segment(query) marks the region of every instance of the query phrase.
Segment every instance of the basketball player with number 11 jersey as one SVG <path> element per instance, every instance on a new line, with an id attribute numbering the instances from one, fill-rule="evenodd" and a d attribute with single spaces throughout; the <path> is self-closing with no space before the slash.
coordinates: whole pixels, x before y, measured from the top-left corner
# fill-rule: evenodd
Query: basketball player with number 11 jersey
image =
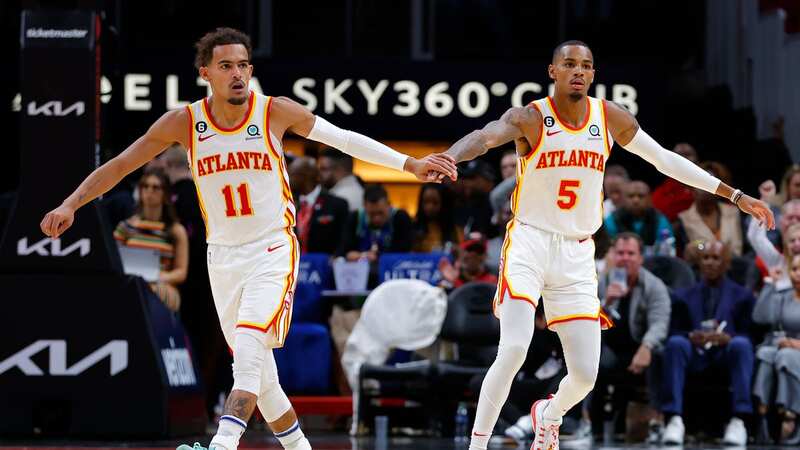
<path id="1" fill-rule="evenodd" d="M 197 53 L 195 63 L 201 77 L 209 83 L 213 95 L 183 108 L 167 112 L 126 150 L 97 169 L 58 207 L 44 217 L 40 226 L 46 235 L 56 238 L 72 225 L 75 210 L 107 191 L 123 178 L 176 142 L 188 150 L 188 158 L 206 225 L 209 279 L 223 334 L 233 354 L 233 388 L 226 402 L 217 431 L 209 446 L 219 450 L 235 450 L 254 410 L 257 406 L 278 440 L 285 449 L 307 450 L 312 448 L 300 428 L 295 412 L 280 385 L 272 349 L 283 345 L 289 329 L 299 256 L 297 239 L 294 234 L 295 212 L 281 141 L 286 132 L 317 141 L 374 164 L 412 173 L 420 180 L 438 182 L 445 176 L 456 179 L 456 168 L 451 156 L 431 155 L 419 160 L 399 153 L 363 135 L 339 128 L 287 98 L 265 96 L 251 91 L 248 85 L 253 71 L 250 38 L 239 30 L 220 28 L 205 35 L 196 43 Z M 181 445 L 180 450 L 205 449 L 198 442 L 193 446 Z"/>
<path id="2" fill-rule="evenodd" d="M 619 105 L 587 96 L 588 89 L 594 79 L 593 54 L 584 42 L 568 41 L 555 48 L 548 73 L 555 86 L 553 95 L 519 108 L 511 108 L 499 119 L 459 140 L 445 152 L 459 162 L 469 160 L 513 140 L 518 154 L 516 185 L 511 197 L 513 217 L 508 224 L 500 262 L 498 287 L 494 301 L 495 313 L 500 319 L 501 334 L 498 354 L 483 381 L 469 450 L 485 450 L 514 378 L 525 359 L 534 331 L 535 309 L 541 296 L 548 327 L 557 333 L 563 348 L 567 372 L 554 396 L 533 403 L 529 425 L 533 425 L 533 450 L 557 450 L 559 429 L 563 415 L 589 393 L 597 376 L 600 353 L 600 330 L 612 325 L 600 307 L 592 236 L 602 224 L 603 174 L 614 140 L 625 149 L 642 157 L 663 173 L 691 186 L 714 193 L 733 202 L 743 211 L 770 227 L 774 227 L 774 219 L 767 205 L 730 187 L 684 158 L 663 148 L 644 132 L 630 113 Z M 649 362 L 649 348 L 643 346 L 636 355 Z"/>

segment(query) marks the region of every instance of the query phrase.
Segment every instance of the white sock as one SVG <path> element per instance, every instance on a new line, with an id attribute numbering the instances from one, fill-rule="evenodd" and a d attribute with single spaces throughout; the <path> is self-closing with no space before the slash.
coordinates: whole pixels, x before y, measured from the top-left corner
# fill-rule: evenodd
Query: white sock
<path id="1" fill-rule="evenodd" d="M 302 431 L 300 427 L 299 421 L 297 421 L 285 431 L 277 433 L 274 433 L 276 438 L 278 439 L 283 447 L 288 450 L 312 450 L 309 442 Z"/>
<path id="2" fill-rule="evenodd" d="M 220 417 L 217 433 L 212 439 L 209 445 L 209 450 L 212 446 L 217 447 L 222 447 L 228 450 L 237 450 L 240 438 L 246 429 L 246 422 L 232 415 L 224 415 Z"/>

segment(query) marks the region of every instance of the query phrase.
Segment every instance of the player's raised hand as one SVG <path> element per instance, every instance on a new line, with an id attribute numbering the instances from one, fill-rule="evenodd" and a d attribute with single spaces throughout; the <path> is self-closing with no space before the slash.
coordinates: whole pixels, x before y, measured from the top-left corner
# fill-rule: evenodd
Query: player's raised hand
<path id="1" fill-rule="evenodd" d="M 750 215 L 770 230 L 775 228 L 775 224 L 774 216 L 768 204 L 761 200 L 756 199 L 747 195 L 743 195 L 741 199 L 738 202 L 737 206 L 744 212 Z"/>
<path id="2" fill-rule="evenodd" d="M 40 224 L 41 229 L 43 233 L 53 239 L 57 238 L 73 224 L 75 210 L 68 206 L 62 205 L 47 213 Z"/>
<path id="3" fill-rule="evenodd" d="M 426 182 L 441 182 L 444 177 L 450 177 L 454 182 L 457 178 L 457 170 L 454 159 L 450 156 L 445 154 L 440 153 L 428 155 L 422 159 L 408 158 L 406 165 L 406 170 L 414 174 L 420 180 Z"/>

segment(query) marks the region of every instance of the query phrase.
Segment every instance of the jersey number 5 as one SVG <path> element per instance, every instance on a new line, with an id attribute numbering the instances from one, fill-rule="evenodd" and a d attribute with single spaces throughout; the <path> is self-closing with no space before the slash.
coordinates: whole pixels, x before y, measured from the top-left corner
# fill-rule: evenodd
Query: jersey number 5
<path id="1" fill-rule="evenodd" d="M 237 212 L 235 204 L 233 190 L 231 185 L 226 185 L 222 190 L 226 205 L 226 216 L 231 217 L 252 215 L 253 211 L 250 200 L 249 191 L 249 187 L 247 183 L 243 183 L 238 186 L 236 190 L 239 194 L 241 209 Z"/>
<path id="2" fill-rule="evenodd" d="M 562 210 L 570 210 L 577 204 L 578 198 L 576 191 L 580 186 L 580 180 L 569 179 L 561 180 L 559 190 L 557 204 Z"/>

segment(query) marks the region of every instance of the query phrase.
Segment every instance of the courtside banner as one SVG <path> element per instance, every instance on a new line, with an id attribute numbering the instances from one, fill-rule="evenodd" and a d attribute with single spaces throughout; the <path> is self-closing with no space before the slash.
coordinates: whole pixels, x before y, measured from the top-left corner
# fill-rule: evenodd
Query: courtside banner
<path id="1" fill-rule="evenodd" d="M 76 214 L 75 226 L 58 239 L 50 239 L 41 232 L 40 223 L 46 212 L 58 206 L 100 162 L 97 143 L 99 124 L 98 96 L 100 63 L 95 31 L 96 15 L 90 12 L 23 11 L 22 13 L 21 46 L 20 158 L 21 162 L 20 185 L 15 197 L 8 225 L 0 234 L 0 273 L 121 273 L 117 252 L 109 229 L 95 204 L 87 205 Z"/>
<path id="2" fill-rule="evenodd" d="M 168 311 L 141 278 L 125 276 L 43 275 L 0 275 L 6 297 L 0 353 L 0 430 L 1 436 L 116 437 L 164 437 L 170 435 L 203 433 L 206 423 L 204 399 L 186 336 L 176 315 Z"/>
<path id="3" fill-rule="evenodd" d="M 251 88 L 269 95 L 289 97 L 340 126 L 366 133 L 379 139 L 426 140 L 453 140 L 499 116 L 511 106 L 520 106 L 550 94 L 551 82 L 547 74 L 548 62 L 493 64 L 422 62 L 372 63 L 363 61 L 283 61 L 255 59 Z M 115 55 L 118 71 L 103 78 L 101 98 L 107 111 L 105 128 L 114 132 L 107 136 L 107 144 L 114 149 L 121 150 L 140 135 L 165 111 L 181 107 L 208 94 L 208 89 L 193 67 L 193 53 L 152 54 L 138 58 L 135 54 Z M 664 92 L 662 71 L 636 66 L 610 65 L 598 67 L 590 95 L 610 99 L 626 107 L 653 131 L 661 127 Z"/>

